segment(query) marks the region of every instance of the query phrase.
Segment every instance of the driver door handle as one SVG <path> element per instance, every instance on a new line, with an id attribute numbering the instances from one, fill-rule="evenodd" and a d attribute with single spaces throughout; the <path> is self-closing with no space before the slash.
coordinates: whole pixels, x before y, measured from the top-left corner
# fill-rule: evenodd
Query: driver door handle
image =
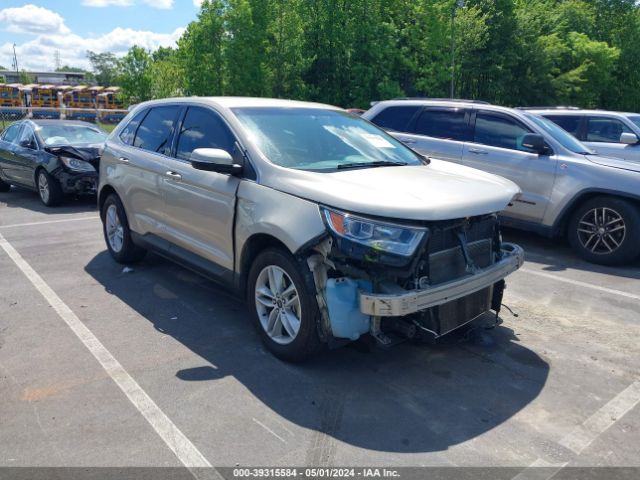
<path id="1" fill-rule="evenodd" d="M 167 171 L 165 174 L 166 176 L 175 180 L 181 180 L 182 178 L 182 176 L 180 174 L 173 171 Z"/>
<path id="2" fill-rule="evenodd" d="M 470 148 L 469 151 L 471 153 L 478 155 L 484 155 L 488 154 L 488 151 L 474 148 Z"/>
<path id="3" fill-rule="evenodd" d="M 127 164 L 129 163 L 129 159 L 125 157 L 119 157 L 118 160 L 119 163 Z"/>

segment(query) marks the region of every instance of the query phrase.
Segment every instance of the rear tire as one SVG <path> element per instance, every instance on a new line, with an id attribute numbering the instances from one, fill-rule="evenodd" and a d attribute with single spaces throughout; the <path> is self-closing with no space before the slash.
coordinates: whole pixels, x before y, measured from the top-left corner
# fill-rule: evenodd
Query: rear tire
<path id="1" fill-rule="evenodd" d="M 300 362 L 319 352 L 322 347 L 318 332 L 321 317 L 316 298 L 315 288 L 311 272 L 288 252 L 280 249 L 269 249 L 260 253 L 254 261 L 249 273 L 247 291 L 247 304 L 252 311 L 255 325 L 267 349 L 277 357 L 288 362 Z"/>
<path id="2" fill-rule="evenodd" d="M 135 244 L 133 241 L 124 208 L 118 196 L 112 193 L 108 196 L 103 205 L 101 215 L 103 226 L 103 232 L 106 244 L 111 255 L 118 263 L 125 264 L 135 263 L 143 258 L 146 253 L 145 249 Z"/>
<path id="3" fill-rule="evenodd" d="M 9 192 L 11 187 L 11 185 L 5 182 L 1 179 L 0 180 L 0 192 Z"/>
<path id="4" fill-rule="evenodd" d="M 616 265 L 630 262 L 637 258 L 640 254 L 640 209 L 632 203 L 620 198 L 601 196 L 588 200 L 575 210 L 571 218 L 568 227 L 568 239 L 573 249 L 584 259 L 592 263 L 607 265 Z"/>
<path id="5" fill-rule="evenodd" d="M 62 202 L 64 195 L 60 183 L 43 168 L 38 170 L 36 177 L 36 186 L 41 200 L 43 204 L 50 207 L 58 205 Z"/>

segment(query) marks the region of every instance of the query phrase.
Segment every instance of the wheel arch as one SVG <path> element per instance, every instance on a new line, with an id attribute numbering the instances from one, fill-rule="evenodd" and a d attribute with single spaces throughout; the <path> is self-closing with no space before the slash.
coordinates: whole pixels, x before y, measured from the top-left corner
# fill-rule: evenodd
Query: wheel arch
<path id="1" fill-rule="evenodd" d="M 270 248 L 280 249 L 292 254 L 291 250 L 279 239 L 272 235 L 264 233 L 255 233 L 249 237 L 244 244 L 240 253 L 238 286 L 243 297 L 246 295 L 246 291 L 249 272 L 254 261 L 260 253 Z"/>
<path id="2" fill-rule="evenodd" d="M 120 198 L 120 197 L 114 187 L 108 184 L 101 189 L 98 195 L 98 211 L 102 220 L 103 218 L 103 207 L 106 200 L 108 196 L 112 193 L 116 195 Z"/>

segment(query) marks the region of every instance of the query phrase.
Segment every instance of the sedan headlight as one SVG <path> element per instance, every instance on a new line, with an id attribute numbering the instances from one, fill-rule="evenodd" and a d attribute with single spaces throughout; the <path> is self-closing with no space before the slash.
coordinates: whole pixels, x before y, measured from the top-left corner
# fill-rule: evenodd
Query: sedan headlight
<path id="1" fill-rule="evenodd" d="M 426 228 L 409 227 L 375 221 L 324 207 L 320 208 L 329 228 L 336 236 L 367 247 L 377 252 L 386 253 L 408 257 L 413 254 L 427 232 Z"/>
<path id="2" fill-rule="evenodd" d="M 97 170 L 90 163 L 75 158 L 67 157 L 60 157 L 61 162 L 70 170 L 76 172 L 94 172 Z"/>

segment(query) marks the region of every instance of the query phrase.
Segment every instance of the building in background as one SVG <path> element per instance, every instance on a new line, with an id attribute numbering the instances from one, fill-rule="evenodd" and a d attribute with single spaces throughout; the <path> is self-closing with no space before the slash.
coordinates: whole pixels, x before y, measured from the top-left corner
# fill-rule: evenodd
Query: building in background
<path id="1" fill-rule="evenodd" d="M 86 79 L 87 72 L 33 72 L 29 71 L 25 72 L 30 78 L 32 82 L 42 84 L 65 85 L 91 84 L 95 83 Z M 0 70 L 0 77 L 4 77 L 4 81 L 7 83 L 19 83 L 22 72 L 17 72 L 9 70 Z"/>

